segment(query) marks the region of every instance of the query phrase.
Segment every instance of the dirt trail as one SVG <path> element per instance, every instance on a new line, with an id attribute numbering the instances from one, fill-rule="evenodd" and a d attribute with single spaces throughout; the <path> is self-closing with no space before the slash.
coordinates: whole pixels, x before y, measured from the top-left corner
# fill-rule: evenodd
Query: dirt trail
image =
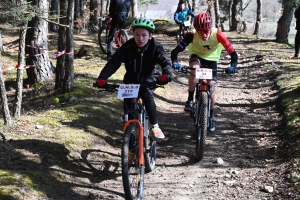
<path id="1" fill-rule="evenodd" d="M 252 46 L 246 44 L 242 44 L 240 39 L 231 39 L 236 51 L 240 54 L 239 65 L 239 72 L 236 76 L 220 75 L 217 90 L 217 100 L 215 112 L 215 119 L 217 128 L 215 132 L 208 135 L 204 159 L 200 162 L 194 162 L 193 158 L 195 142 L 191 136 L 195 131 L 188 113 L 183 112 L 183 106 L 187 96 L 187 75 L 175 73 L 173 82 L 167 85 L 165 89 L 157 89 L 156 94 L 156 100 L 159 113 L 159 123 L 168 139 L 159 145 L 156 170 L 146 175 L 144 195 L 144 199 L 149 200 L 155 199 L 174 200 L 180 199 L 184 200 L 215 199 L 296 199 L 296 196 L 285 179 L 286 166 L 284 156 L 279 147 L 280 143 L 279 137 L 282 133 L 281 124 L 281 117 L 276 107 L 277 91 L 274 81 L 276 70 L 282 64 L 275 59 L 266 58 L 262 61 L 255 61 L 256 52 L 247 50 Z M 123 191 L 121 182 L 120 169 L 115 173 L 115 179 L 108 179 L 100 184 L 106 189 L 94 190 L 94 194 L 101 194 L 102 199 L 123 199 Z M 168 54 L 176 45 L 175 38 L 162 35 L 155 36 L 163 45 Z M 218 67 L 228 67 L 230 59 L 225 52 Z M 180 55 L 181 62 L 187 64 L 187 51 Z M 221 158 L 225 162 L 222 164 L 217 163 L 217 158 Z M 119 157 L 119 149 L 115 149 L 114 151 Z M 272 63 L 265 68 L 264 63 Z M 120 161 L 117 156 L 115 161 Z"/>

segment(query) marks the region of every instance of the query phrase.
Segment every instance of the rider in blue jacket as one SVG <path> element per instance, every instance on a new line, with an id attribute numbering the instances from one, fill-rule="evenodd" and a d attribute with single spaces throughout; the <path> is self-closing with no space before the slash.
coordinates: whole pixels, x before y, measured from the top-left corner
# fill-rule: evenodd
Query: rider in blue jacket
<path id="1" fill-rule="evenodd" d="M 174 20 L 176 23 L 176 24 L 180 25 L 180 29 L 184 29 L 184 22 L 187 21 L 187 16 L 190 15 L 194 18 L 196 17 L 194 13 L 192 11 L 185 7 L 185 0 L 179 0 L 178 6 L 176 12 L 174 14 Z"/>

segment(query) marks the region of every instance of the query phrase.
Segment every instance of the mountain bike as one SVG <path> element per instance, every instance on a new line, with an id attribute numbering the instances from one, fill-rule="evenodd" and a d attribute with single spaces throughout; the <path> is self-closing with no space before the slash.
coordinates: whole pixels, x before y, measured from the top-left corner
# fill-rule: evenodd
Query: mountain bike
<path id="1" fill-rule="evenodd" d="M 195 91 L 196 91 L 195 97 L 195 101 L 193 104 L 192 110 L 189 115 L 194 119 L 194 125 L 196 129 L 196 142 L 195 157 L 197 161 L 201 161 L 203 157 L 207 133 L 207 129 L 210 127 L 208 122 L 210 117 L 211 98 L 210 89 L 210 85 L 208 84 L 208 80 L 212 80 L 212 72 L 216 70 L 204 68 L 197 68 L 185 67 L 180 71 L 184 73 L 189 73 L 188 69 L 189 70 L 196 70 L 195 74 L 198 81 L 196 85 Z M 227 73 L 227 69 L 218 69 L 217 72 Z"/>
<path id="2" fill-rule="evenodd" d="M 118 98 L 129 98 L 131 102 L 131 107 L 126 109 L 124 116 L 124 122 L 125 120 L 121 157 L 123 186 L 126 199 L 128 200 L 137 199 L 142 199 L 144 184 L 144 175 L 154 170 L 156 161 L 156 141 L 150 133 L 150 129 L 148 117 L 145 106 L 134 90 L 138 90 L 139 84 L 127 84 L 119 85 L 107 84 L 104 90 L 111 92 L 118 91 Z M 163 87 L 155 82 L 140 85 L 140 88 L 147 87 L 151 90 L 154 90 L 158 87 Z M 129 120 L 129 114 L 135 117 Z M 95 83 L 93 87 L 97 87 Z"/>
<path id="3" fill-rule="evenodd" d="M 104 54 L 107 54 L 108 48 L 107 42 L 110 29 L 111 29 L 111 24 L 112 18 L 108 16 L 110 15 L 104 14 L 99 17 L 99 28 L 100 26 L 98 33 L 98 40 L 100 48 Z M 126 31 L 125 30 L 118 27 L 117 26 L 117 30 L 114 35 L 113 39 L 112 52 L 110 53 L 114 54 L 115 51 L 121 47 L 121 45 L 125 43 L 129 38 L 129 37 Z"/>
<path id="4" fill-rule="evenodd" d="M 191 20 L 187 20 L 189 21 L 185 21 L 184 24 L 185 25 L 180 25 L 179 27 L 179 31 L 178 29 L 176 33 L 176 38 L 177 44 L 182 40 L 183 40 L 185 33 L 189 32 L 190 30 L 191 32 Z"/>

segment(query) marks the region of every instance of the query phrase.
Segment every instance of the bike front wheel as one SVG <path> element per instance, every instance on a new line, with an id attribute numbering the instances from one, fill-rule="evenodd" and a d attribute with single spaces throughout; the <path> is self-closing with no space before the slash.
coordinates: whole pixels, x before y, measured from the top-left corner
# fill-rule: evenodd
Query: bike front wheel
<path id="1" fill-rule="evenodd" d="M 144 132 L 145 130 L 144 137 L 144 141 L 145 151 L 144 155 L 145 159 L 145 172 L 148 173 L 154 170 L 156 162 L 156 140 L 155 142 L 150 134 L 149 128 L 149 125 L 148 116 L 145 116 L 144 125 Z"/>
<path id="2" fill-rule="evenodd" d="M 107 41 L 109 32 L 108 27 L 109 26 L 103 26 L 98 32 L 98 40 L 101 51 L 105 54 L 107 54 Z"/>
<path id="3" fill-rule="evenodd" d="M 208 113 L 208 106 L 209 100 L 207 92 L 201 92 L 200 95 L 200 100 L 196 103 L 196 107 L 195 109 L 197 113 L 195 114 L 197 118 L 196 117 L 197 120 L 195 124 L 196 128 L 196 147 L 195 156 L 197 161 L 201 161 L 203 157 L 206 139 L 208 123 L 208 117 L 207 119 Z"/>
<path id="4" fill-rule="evenodd" d="M 145 170 L 144 166 L 139 167 L 138 165 L 139 161 L 138 145 L 138 140 L 137 135 L 139 134 L 139 130 L 136 125 L 137 124 L 130 124 L 126 129 L 124 134 L 123 137 L 123 143 L 121 156 L 122 162 L 122 174 L 123 186 L 126 200 L 138 199 L 142 199 L 143 190 L 144 186 L 144 178 Z"/>

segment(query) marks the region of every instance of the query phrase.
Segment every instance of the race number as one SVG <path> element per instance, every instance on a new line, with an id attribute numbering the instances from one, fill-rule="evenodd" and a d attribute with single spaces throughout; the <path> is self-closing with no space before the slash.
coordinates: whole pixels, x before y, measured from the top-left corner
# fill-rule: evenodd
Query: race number
<path id="1" fill-rule="evenodd" d="M 212 69 L 204 68 L 197 68 L 196 71 L 196 78 L 199 79 L 212 79 Z"/>
<path id="2" fill-rule="evenodd" d="M 117 98 L 136 98 L 138 97 L 138 93 L 140 88 L 140 84 L 122 84 L 119 86 Z"/>
<path id="3" fill-rule="evenodd" d="M 185 21 L 184 24 L 185 28 L 186 27 L 192 26 L 191 25 L 190 21 Z"/>

